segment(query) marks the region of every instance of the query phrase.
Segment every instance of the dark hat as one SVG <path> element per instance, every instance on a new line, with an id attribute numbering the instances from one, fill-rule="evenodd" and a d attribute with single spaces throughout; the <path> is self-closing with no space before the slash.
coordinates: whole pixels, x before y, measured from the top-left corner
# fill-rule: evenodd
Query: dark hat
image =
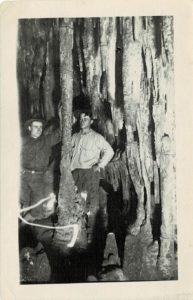
<path id="1" fill-rule="evenodd" d="M 37 121 L 42 123 L 43 127 L 45 127 L 46 123 L 46 122 L 43 118 L 36 116 L 38 117 L 34 117 L 32 118 L 27 120 L 24 124 L 24 129 L 27 130 L 28 130 L 28 127 L 33 123 L 31 122 Z"/>

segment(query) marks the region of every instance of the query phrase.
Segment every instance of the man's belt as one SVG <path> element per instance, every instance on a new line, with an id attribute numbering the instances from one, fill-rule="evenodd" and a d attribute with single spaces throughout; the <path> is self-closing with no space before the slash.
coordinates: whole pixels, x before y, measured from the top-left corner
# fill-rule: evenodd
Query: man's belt
<path id="1" fill-rule="evenodd" d="M 26 169 L 22 169 L 21 172 L 23 174 L 27 173 L 34 174 L 44 174 L 44 171 L 39 171 Z"/>

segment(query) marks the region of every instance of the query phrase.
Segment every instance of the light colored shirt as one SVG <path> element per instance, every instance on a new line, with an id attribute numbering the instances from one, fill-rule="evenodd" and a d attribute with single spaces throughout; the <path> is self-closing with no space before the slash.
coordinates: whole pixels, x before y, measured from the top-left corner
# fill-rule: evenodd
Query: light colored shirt
<path id="1" fill-rule="evenodd" d="M 112 158 L 114 154 L 114 152 L 112 148 L 108 142 L 107 142 L 103 136 L 97 133 L 91 129 L 88 133 L 84 134 L 80 132 L 76 133 L 72 136 L 72 152 L 71 169 L 72 171 L 76 169 L 90 169 L 93 165 L 98 164 L 100 168 L 104 168 Z"/>

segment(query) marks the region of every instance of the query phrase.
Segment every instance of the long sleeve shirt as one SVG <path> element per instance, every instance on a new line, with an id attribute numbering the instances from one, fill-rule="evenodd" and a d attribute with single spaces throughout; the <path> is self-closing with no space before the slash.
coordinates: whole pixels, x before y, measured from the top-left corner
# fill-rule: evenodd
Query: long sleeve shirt
<path id="1" fill-rule="evenodd" d="M 23 140 L 22 150 L 21 155 L 22 164 L 22 168 L 25 169 L 37 171 L 42 171 L 44 172 L 47 168 L 49 161 L 49 160 L 51 153 L 51 147 L 55 145 L 61 141 L 61 132 L 59 128 L 52 133 L 47 135 L 43 135 L 43 134 L 38 138 L 36 139 L 30 136 L 25 137 Z"/>
<path id="2" fill-rule="evenodd" d="M 93 165 L 98 164 L 100 168 L 104 168 L 112 158 L 114 154 L 114 152 L 112 148 L 109 143 L 105 140 L 103 136 L 97 133 L 91 129 L 88 133 L 84 134 L 80 132 L 73 135 L 72 138 L 72 152 L 71 169 L 72 171 L 76 169 L 90 169 Z"/>

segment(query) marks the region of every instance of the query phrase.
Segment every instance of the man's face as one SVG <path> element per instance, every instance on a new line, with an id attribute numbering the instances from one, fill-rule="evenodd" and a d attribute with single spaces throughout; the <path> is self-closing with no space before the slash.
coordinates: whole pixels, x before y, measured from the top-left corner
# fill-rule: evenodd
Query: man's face
<path id="1" fill-rule="evenodd" d="M 35 121 L 31 123 L 31 126 L 29 126 L 29 129 L 31 137 L 35 138 L 35 139 L 41 136 L 43 129 L 43 125 L 41 121 Z"/>
<path id="2" fill-rule="evenodd" d="M 83 129 L 90 128 L 90 127 L 93 122 L 93 120 L 87 115 L 84 114 L 86 113 L 82 113 L 80 116 L 80 128 Z"/>

